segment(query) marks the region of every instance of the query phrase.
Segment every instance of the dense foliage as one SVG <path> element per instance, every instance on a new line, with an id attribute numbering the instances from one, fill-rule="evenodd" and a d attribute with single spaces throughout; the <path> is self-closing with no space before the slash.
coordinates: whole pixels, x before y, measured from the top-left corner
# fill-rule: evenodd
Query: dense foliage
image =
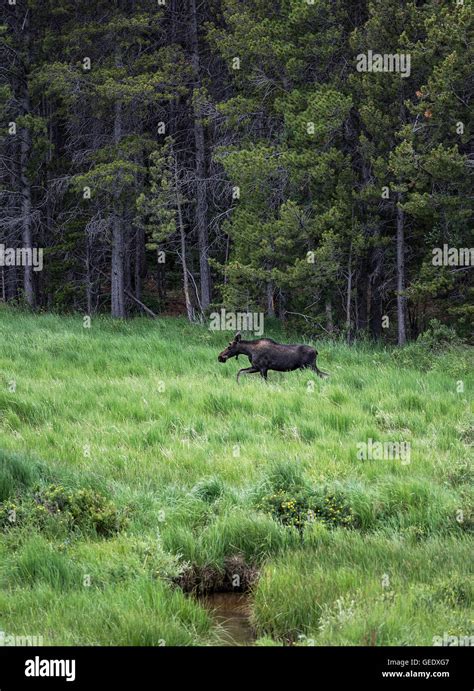
<path id="1" fill-rule="evenodd" d="M 419 335 L 435 317 L 466 336 L 473 314 L 472 264 L 435 262 L 432 250 L 470 248 L 472 228 L 471 155 L 472 136 L 469 118 L 473 91 L 472 2 L 395 0 L 215 0 L 197 5 L 195 0 L 113 0 L 20 0 L 5 6 L 2 40 L 3 81 L 0 89 L 2 170 L 0 240 L 6 247 L 44 248 L 44 270 L 2 265 L 0 299 L 27 302 L 32 308 L 78 310 L 88 315 L 105 310 L 120 318 L 136 312 L 187 313 L 190 320 L 204 317 L 211 309 L 257 310 L 282 320 L 299 320 L 312 333 L 344 334 L 350 339 L 363 334 L 404 342 Z M 405 57 L 405 71 L 357 71 L 361 54 Z"/>

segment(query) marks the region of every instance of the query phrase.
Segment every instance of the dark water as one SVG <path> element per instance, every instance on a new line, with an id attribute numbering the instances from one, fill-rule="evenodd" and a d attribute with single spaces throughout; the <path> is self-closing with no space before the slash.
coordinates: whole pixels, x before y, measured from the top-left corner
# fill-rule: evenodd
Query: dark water
<path id="1" fill-rule="evenodd" d="M 199 598 L 200 603 L 210 611 L 216 623 L 220 625 L 222 645 L 231 646 L 239 646 L 252 645 L 255 639 L 254 633 L 250 624 L 250 604 L 248 595 L 237 593 L 216 593 L 203 596 Z"/>

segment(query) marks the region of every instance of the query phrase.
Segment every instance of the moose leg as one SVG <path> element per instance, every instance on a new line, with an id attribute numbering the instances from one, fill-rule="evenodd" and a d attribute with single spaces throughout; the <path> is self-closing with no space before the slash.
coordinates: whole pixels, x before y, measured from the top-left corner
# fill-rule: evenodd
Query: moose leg
<path id="1" fill-rule="evenodd" d="M 250 367 L 246 368 L 241 368 L 237 374 L 237 383 L 239 382 L 239 378 L 242 373 L 250 374 L 255 373 L 259 371 L 258 368 L 254 367 Z"/>
<path id="2" fill-rule="evenodd" d="M 267 369 L 261 369 L 260 372 L 261 376 L 267 381 Z"/>

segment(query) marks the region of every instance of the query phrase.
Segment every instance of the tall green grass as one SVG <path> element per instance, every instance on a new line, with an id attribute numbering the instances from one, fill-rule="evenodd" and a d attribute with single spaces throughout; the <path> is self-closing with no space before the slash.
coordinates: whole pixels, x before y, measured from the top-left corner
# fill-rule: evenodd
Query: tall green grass
<path id="1" fill-rule="evenodd" d="M 219 630 L 199 603 L 175 588 L 182 574 L 193 567 L 221 572 L 230 558 L 237 557 L 262 573 L 252 592 L 254 626 L 262 641 L 343 644 L 429 644 L 433 636 L 449 631 L 469 636 L 468 591 L 470 534 L 472 527 L 472 351 L 460 348 L 434 355 L 413 346 L 404 353 L 363 343 L 349 347 L 342 343 L 318 342 L 320 366 L 332 374 L 328 380 L 314 379 L 312 372 L 270 373 L 268 385 L 255 376 L 234 380 L 240 362 L 217 363 L 217 356 L 230 337 L 175 319 L 119 321 L 98 317 L 87 330 L 80 316 L 32 315 L 0 309 L 0 574 L 0 628 L 8 633 L 43 635 L 46 644 L 212 644 L 219 640 Z M 56 482 L 74 491 L 85 487 L 103 495 L 128 517 L 126 528 L 106 539 L 62 524 L 55 515 L 38 523 L 34 506 L 35 492 Z M 262 512 L 262 498 L 276 491 L 291 493 L 341 494 L 353 510 L 355 527 L 343 529 L 316 522 L 299 531 Z M 359 460 L 358 445 L 369 440 L 384 442 L 407 441 L 411 446 L 410 464 L 395 460 Z M 18 521 L 2 523 L 1 506 L 18 509 Z M 295 336 L 274 331 L 272 337 L 295 342 Z M 389 585 L 381 586 L 384 575 L 389 575 Z"/>
<path id="2" fill-rule="evenodd" d="M 254 595 L 254 622 L 260 634 L 307 645 L 433 645 L 433 637 L 444 635 L 472 636 L 472 610 L 473 580 L 468 565 L 471 559 L 472 543 L 465 539 L 433 538 L 420 542 L 408 537 L 379 535 L 362 536 L 354 532 L 336 531 L 330 534 L 318 532 L 309 536 L 302 548 L 272 560 L 264 569 Z"/>

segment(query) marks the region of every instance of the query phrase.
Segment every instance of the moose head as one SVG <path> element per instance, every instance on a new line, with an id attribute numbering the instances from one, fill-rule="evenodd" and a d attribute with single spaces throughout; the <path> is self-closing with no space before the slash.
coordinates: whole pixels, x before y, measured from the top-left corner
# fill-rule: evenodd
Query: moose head
<path id="1" fill-rule="evenodd" d="M 238 358 L 239 352 L 239 343 L 241 340 L 241 333 L 237 332 L 232 341 L 230 341 L 228 347 L 223 350 L 218 356 L 218 362 L 225 363 L 229 358 L 234 357 Z"/>

